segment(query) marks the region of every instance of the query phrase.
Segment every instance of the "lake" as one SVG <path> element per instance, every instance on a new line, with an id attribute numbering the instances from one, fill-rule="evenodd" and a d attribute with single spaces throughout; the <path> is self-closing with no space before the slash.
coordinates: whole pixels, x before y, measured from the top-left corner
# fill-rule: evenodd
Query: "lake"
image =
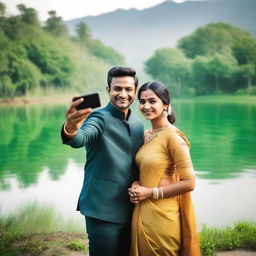
<path id="1" fill-rule="evenodd" d="M 196 188 L 192 194 L 196 211 L 198 225 L 206 224 L 210 226 L 223 226 L 232 224 L 239 220 L 247 220 L 256 221 L 256 105 L 248 103 L 241 104 L 206 101 L 201 101 L 196 100 L 178 100 L 173 102 L 177 117 L 176 126 L 185 132 L 191 144 L 191 154 L 197 177 Z M 64 121 L 67 105 L 27 105 L 14 107 L 8 106 L 0 107 L 0 215 L 7 214 L 29 201 L 36 201 L 54 206 L 56 210 L 64 216 L 76 219 L 83 219 L 79 212 L 75 211 L 83 179 L 83 167 L 85 159 L 85 149 L 73 149 L 62 144 L 60 137 L 60 129 Z M 149 128 L 150 124 L 145 122 L 145 128 Z"/>

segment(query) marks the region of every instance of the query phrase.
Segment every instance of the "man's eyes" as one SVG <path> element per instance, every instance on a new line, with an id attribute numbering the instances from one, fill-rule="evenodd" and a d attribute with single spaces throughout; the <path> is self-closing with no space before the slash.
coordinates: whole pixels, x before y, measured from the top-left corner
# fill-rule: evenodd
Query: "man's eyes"
<path id="1" fill-rule="evenodd" d="M 114 90 L 117 91 L 121 91 L 124 89 L 119 87 L 114 87 Z M 125 88 L 125 91 L 130 92 L 134 90 L 131 88 Z"/>

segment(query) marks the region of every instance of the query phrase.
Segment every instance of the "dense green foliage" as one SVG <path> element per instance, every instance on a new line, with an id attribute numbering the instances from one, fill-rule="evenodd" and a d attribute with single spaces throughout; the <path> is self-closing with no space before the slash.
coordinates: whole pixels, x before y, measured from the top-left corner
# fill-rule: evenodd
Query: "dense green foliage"
<path id="1" fill-rule="evenodd" d="M 146 72 L 151 75 L 155 79 L 162 81 L 171 87 L 173 94 L 177 95 L 192 94 L 203 95 L 215 93 L 233 93 L 238 91 L 242 91 L 254 94 L 256 90 L 252 87 L 256 82 L 256 39 L 249 33 L 231 25 L 223 23 L 212 23 L 195 31 L 192 35 L 187 36 L 179 40 L 177 48 L 164 48 L 156 50 L 154 54 L 146 63 Z"/>
<path id="2" fill-rule="evenodd" d="M 55 11 L 49 11 L 49 17 L 44 26 L 40 25 L 37 15 L 37 11 L 22 4 L 17 5 L 20 14 L 16 16 L 5 17 L 5 5 L 0 2 L 0 97 L 11 97 L 21 95 L 26 95 L 27 93 L 46 92 L 50 89 L 61 91 L 65 90 L 80 91 L 104 88 L 106 72 L 109 67 L 113 65 L 122 65 L 124 62 L 124 58 L 112 48 L 106 46 L 99 41 L 92 38 L 86 24 L 80 23 L 77 28 L 77 37 L 71 39 L 68 35 L 67 28 L 63 22 L 61 17 L 57 16 Z"/>

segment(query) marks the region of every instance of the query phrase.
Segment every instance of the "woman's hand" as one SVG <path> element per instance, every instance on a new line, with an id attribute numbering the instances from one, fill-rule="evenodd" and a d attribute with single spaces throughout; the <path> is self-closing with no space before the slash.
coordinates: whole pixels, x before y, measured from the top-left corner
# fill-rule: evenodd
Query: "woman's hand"
<path id="1" fill-rule="evenodd" d="M 139 185 L 139 181 L 135 181 L 131 184 L 131 188 L 137 188 Z"/>
<path id="2" fill-rule="evenodd" d="M 139 184 L 135 184 L 137 185 L 128 189 L 129 192 L 128 192 L 130 196 L 130 200 L 131 202 L 136 204 L 140 201 L 147 199 L 152 198 L 152 188 L 146 188 L 148 187 L 140 186 Z"/>

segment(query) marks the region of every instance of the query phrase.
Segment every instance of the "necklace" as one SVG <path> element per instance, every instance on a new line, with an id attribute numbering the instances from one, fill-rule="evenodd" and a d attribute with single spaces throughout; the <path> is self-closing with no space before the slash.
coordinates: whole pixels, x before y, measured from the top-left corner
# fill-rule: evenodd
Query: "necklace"
<path id="1" fill-rule="evenodd" d="M 147 133 L 146 139 L 146 143 L 150 141 L 155 137 L 159 135 L 161 131 L 167 128 L 169 126 L 163 126 L 163 127 L 156 129 L 150 129 Z"/>

